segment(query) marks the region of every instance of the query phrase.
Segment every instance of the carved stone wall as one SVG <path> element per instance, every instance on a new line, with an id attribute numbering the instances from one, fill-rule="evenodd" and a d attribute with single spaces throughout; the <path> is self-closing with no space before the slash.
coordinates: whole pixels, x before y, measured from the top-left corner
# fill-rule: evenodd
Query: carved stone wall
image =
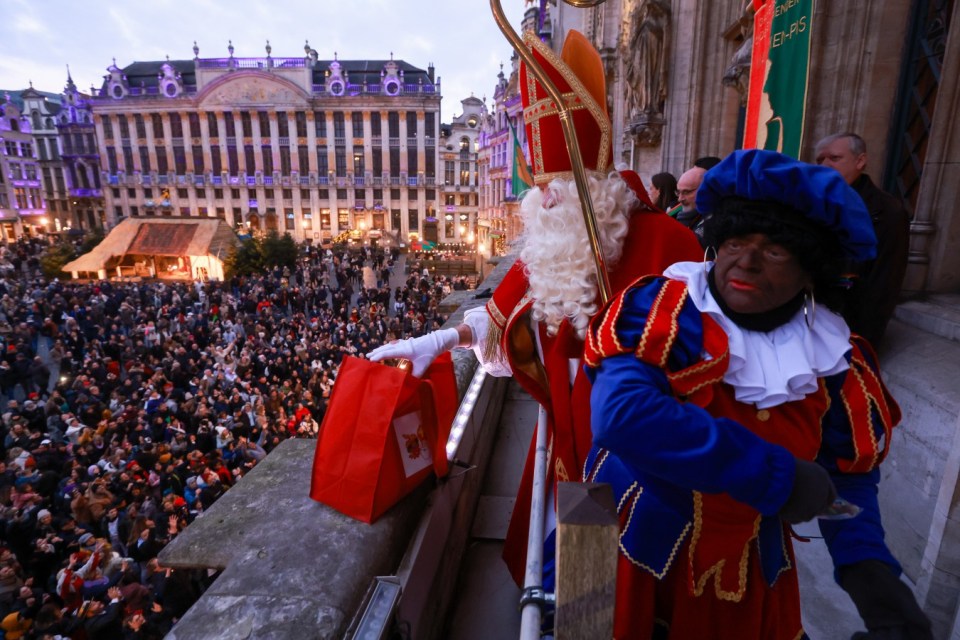
<path id="1" fill-rule="evenodd" d="M 812 160 L 815 142 L 828 134 L 850 130 L 858 133 L 867 141 L 869 158 L 868 171 L 879 181 L 886 152 L 886 145 L 896 97 L 898 79 L 909 16 L 910 0 L 867 0 L 853 3 L 815 2 L 811 48 L 811 60 L 807 111 L 802 158 Z"/>
<path id="2" fill-rule="evenodd" d="M 722 77 L 736 48 L 722 36 L 729 26 L 738 20 L 741 8 L 739 0 L 723 0 L 707 3 L 690 0 L 673 0 L 674 55 L 671 65 L 670 92 L 665 109 L 664 141 L 659 160 L 659 167 L 654 166 L 658 158 L 640 157 L 640 165 L 645 171 L 666 170 L 677 175 L 691 166 L 695 158 L 706 155 L 724 155 L 733 150 L 737 123 L 736 90 L 722 86 Z"/>

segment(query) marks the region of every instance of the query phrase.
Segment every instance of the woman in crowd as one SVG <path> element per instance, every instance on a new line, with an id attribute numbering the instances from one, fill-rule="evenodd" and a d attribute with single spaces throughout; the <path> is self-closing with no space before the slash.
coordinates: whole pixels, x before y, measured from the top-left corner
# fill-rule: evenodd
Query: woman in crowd
<path id="1" fill-rule="evenodd" d="M 870 215 L 839 174 L 770 151 L 737 151 L 704 176 L 696 206 L 707 218 L 708 262 L 675 264 L 660 277 L 639 282 L 614 299 L 592 323 L 586 358 L 593 381 L 591 403 L 594 446 L 585 468 L 585 479 L 613 485 L 621 520 L 615 636 L 621 638 L 784 640 L 803 637 L 790 525 L 829 515 L 819 521 L 842 587 L 851 595 L 872 637 L 930 639 L 929 624 L 906 585 L 899 580 L 900 567 L 885 545 L 877 499 L 878 469 L 901 413 L 880 379 L 875 356 L 866 342 L 852 336 L 842 318 L 829 308 L 843 259 L 866 260 L 876 251 Z"/>
<path id="2" fill-rule="evenodd" d="M 676 204 L 678 200 L 677 179 L 671 174 L 667 172 L 662 172 L 654 175 L 651 180 L 651 187 L 649 191 L 650 198 L 657 207 L 663 211 L 667 211 Z"/>

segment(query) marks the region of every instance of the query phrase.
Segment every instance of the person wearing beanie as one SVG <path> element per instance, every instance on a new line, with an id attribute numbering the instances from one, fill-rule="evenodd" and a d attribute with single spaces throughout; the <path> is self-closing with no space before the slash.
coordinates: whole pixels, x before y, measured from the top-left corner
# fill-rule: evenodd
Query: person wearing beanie
<path id="1" fill-rule="evenodd" d="M 930 623 L 907 585 L 900 580 L 901 567 L 885 544 L 878 503 L 879 466 L 886 455 L 901 412 L 880 377 L 877 359 L 868 342 L 853 334 L 838 312 L 841 266 L 848 260 L 870 260 L 875 253 L 876 238 L 865 205 L 837 172 L 766 150 L 736 151 L 706 173 L 695 202 L 706 217 L 704 236 L 710 261 L 674 264 L 662 276 L 643 279 L 616 297 L 592 323 L 585 358 L 593 384 L 591 399 L 594 445 L 586 462 L 584 480 L 612 484 L 621 520 L 614 636 L 619 637 L 668 637 L 674 640 L 803 638 L 791 525 L 817 519 L 834 563 L 837 580 L 854 601 L 871 638 L 931 639 Z"/>

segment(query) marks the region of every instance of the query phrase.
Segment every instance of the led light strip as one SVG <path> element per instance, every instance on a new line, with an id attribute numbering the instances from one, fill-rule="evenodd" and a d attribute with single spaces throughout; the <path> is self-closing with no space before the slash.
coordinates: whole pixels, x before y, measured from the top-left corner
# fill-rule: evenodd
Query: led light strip
<path id="1" fill-rule="evenodd" d="M 447 458 L 451 461 L 455 459 L 465 429 L 469 421 L 487 374 L 482 367 L 478 366 L 462 401 L 454 418 L 446 446 Z"/>

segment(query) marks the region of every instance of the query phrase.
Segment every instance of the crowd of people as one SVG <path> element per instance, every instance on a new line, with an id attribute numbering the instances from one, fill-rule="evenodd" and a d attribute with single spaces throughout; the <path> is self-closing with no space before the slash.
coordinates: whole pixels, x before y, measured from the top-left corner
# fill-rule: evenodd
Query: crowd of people
<path id="1" fill-rule="evenodd" d="M 22 241 L 3 249 L 0 285 L 0 511 L 0 629 L 7 638 L 160 638 L 183 615 L 209 582 L 206 572 L 167 569 L 156 560 L 160 550 L 286 438 L 316 436 L 341 361 L 346 355 L 362 354 L 391 339 L 417 336 L 440 327 L 445 320 L 437 306 L 445 294 L 465 286 L 464 279 L 436 278 L 414 260 L 381 250 L 332 251 L 309 248 L 294 267 L 222 282 L 66 282 L 41 278 L 37 258 L 45 244 Z"/>

